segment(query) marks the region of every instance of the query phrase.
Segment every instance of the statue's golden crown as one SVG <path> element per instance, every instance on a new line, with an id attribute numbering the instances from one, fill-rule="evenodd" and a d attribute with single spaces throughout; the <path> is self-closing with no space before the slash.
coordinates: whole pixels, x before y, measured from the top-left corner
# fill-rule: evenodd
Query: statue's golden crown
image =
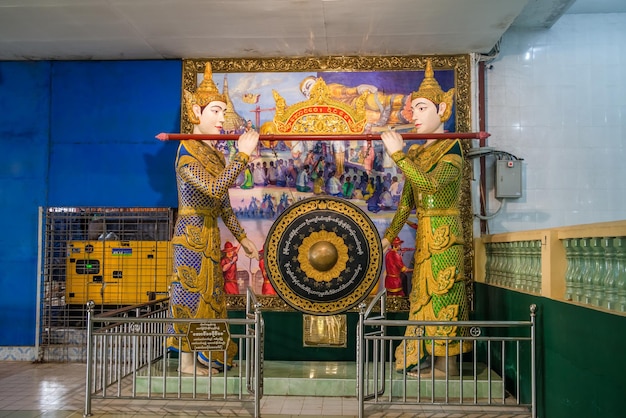
<path id="1" fill-rule="evenodd" d="M 205 66 L 204 78 L 194 93 L 187 90 L 183 92 L 185 102 L 188 116 L 191 122 L 195 124 L 199 123 L 199 118 L 193 113 L 193 105 L 197 105 L 203 107 L 214 101 L 218 101 L 227 103 L 227 97 L 220 93 L 212 78 L 212 69 L 211 65 L 208 61 Z"/>
<path id="2" fill-rule="evenodd" d="M 442 121 L 446 120 L 450 117 L 452 110 L 452 105 L 454 98 L 455 88 L 452 88 L 446 92 L 443 91 L 439 83 L 435 78 L 431 60 L 426 60 L 425 76 L 417 91 L 413 92 L 411 95 L 411 100 L 418 98 L 425 98 L 437 105 L 441 103 L 446 103 L 447 107 L 443 116 L 442 117 Z"/>

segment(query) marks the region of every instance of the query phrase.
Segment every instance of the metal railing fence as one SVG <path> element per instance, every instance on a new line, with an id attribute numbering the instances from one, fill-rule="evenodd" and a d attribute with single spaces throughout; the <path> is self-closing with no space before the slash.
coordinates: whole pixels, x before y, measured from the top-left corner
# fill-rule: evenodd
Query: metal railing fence
<path id="1" fill-rule="evenodd" d="M 213 319 L 177 319 L 168 317 L 168 298 L 97 315 L 93 311 L 94 304 L 88 304 L 86 388 L 84 412 L 85 416 L 91 415 L 93 399 L 165 399 L 210 400 L 218 398 L 228 401 L 253 402 L 255 417 L 260 417 L 260 400 L 263 394 L 263 344 L 264 324 L 259 305 L 252 290 L 248 289 L 246 297 L 246 312 L 244 318 Z M 180 370 L 181 355 L 169 349 L 167 339 L 171 337 L 186 338 L 188 334 L 174 334 L 168 331 L 174 323 L 195 324 L 208 324 L 225 325 L 229 331 L 231 341 L 236 342 L 239 348 L 236 363 L 238 367 L 224 368 L 222 373 L 203 375 L 198 372 L 199 365 L 194 355 L 194 374 L 183 374 Z M 227 357 L 226 348 L 222 354 Z"/>
<path id="2" fill-rule="evenodd" d="M 385 315 L 386 293 L 384 288 L 369 305 L 361 304 L 357 329 L 357 394 L 360 418 L 364 416 L 366 404 L 404 405 L 459 405 L 466 409 L 484 411 L 490 407 L 500 410 L 530 411 L 532 417 L 536 418 L 536 360 L 535 356 L 536 338 L 536 305 L 530 306 L 530 321 L 457 321 L 453 325 L 467 329 L 467 336 L 429 336 L 419 332 L 414 336 L 404 336 L 404 329 L 410 325 L 422 330 L 426 327 L 450 326 L 450 322 L 430 321 L 387 320 Z M 395 348 L 409 340 L 419 340 L 417 358 L 421 358 L 419 350 L 424 343 L 434 352 L 435 344 L 445 347 L 445 369 L 439 372 L 435 370 L 433 358 L 424 370 L 408 373 L 395 370 L 407 370 L 406 357 L 406 344 L 402 345 L 404 362 L 399 368 L 394 358 Z M 449 356 L 449 347 L 453 344 L 471 343 L 471 352 L 456 356 Z M 459 356 L 458 374 L 451 372 L 449 359 L 457 361 Z M 380 305 L 380 313 L 374 308 Z"/>

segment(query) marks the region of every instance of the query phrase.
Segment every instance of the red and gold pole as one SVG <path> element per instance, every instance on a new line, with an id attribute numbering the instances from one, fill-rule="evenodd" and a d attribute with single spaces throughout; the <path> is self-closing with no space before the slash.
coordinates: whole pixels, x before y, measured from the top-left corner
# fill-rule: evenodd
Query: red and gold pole
<path id="1" fill-rule="evenodd" d="M 337 135 L 305 134 L 263 134 L 259 136 L 259 141 L 278 141 L 282 140 L 289 141 L 305 141 L 354 140 L 381 140 L 380 134 L 343 134 Z M 481 131 L 481 132 L 460 133 L 454 132 L 435 134 L 434 133 L 426 134 L 402 133 L 402 137 L 406 140 L 454 139 L 478 139 L 483 140 L 489 137 L 489 133 Z M 180 140 L 238 140 L 240 135 L 226 134 L 217 134 L 213 135 L 205 134 L 190 134 L 161 133 L 155 136 L 161 141 Z"/>

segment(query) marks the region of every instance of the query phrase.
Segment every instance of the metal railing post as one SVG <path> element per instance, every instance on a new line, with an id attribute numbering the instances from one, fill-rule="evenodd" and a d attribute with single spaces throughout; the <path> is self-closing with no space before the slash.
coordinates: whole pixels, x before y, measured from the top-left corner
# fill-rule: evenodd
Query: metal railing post
<path id="1" fill-rule="evenodd" d="M 254 344 L 254 354 L 255 358 L 254 365 L 254 377 L 255 381 L 254 398 L 254 409 L 256 418 L 260 417 L 260 399 L 262 396 L 262 386 L 263 388 L 262 380 L 263 378 L 261 370 L 262 355 L 262 346 L 261 342 L 263 333 L 262 327 L 261 304 L 257 302 L 254 306 L 255 327 Z"/>
<path id="2" fill-rule="evenodd" d="M 536 315 L 537 307 L 534 303 L 530 307 L 531 336 L 531 414 L 532 418 L 536 418 L 537 416 L 536 384 Z"/>
<path id="3" fill-rule="evenodd" d="M 356 354 L 357 364 L 356 378 L 357 378 L 356 384 L 357 390 L 358 414 L 358 418 L 363 418 L 364 414 L 364 385 L 365 383 L 363 378 L 364 374 L 364 358 L 363 351 L 364 353 L 363 344 L 365 343 L 364 336 L 364 326 L 365 312 L 366 306 L 364 302 L 359 305 L 359 319 L 357 329 Z"/>
<path id="4" fill-rule="evenodd" d="M 93 324 L 92 320 L 94 312 L 95 303 L 90 300 L 87 304 L 87 330 L 86 373 L 85 395 L 84 416 L 91 416 L 91 394 L 93 370 L 94 365 L 93 362 Z"/>

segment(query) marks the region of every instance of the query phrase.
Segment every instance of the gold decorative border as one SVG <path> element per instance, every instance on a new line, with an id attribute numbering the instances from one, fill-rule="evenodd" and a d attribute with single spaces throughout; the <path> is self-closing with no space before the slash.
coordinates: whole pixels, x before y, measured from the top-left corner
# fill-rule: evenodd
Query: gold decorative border
<path id="1" fill-rule="evenodd" d="M 455 70 L 456 104 L 456 132 L 469 132 L 471 128 L 471 63 L 469 54 L 460 55 L 408 56 L 380 56 L 376 57 L 344 56 L 243 59 L 216 58 L 190 59 L 183 60 L 183 65 L 181 99 L 181 133 L 192 133 L 192 124 L 187 118 L 182 97 L 182 90 L 196 91 L 197 86 L 198 74 L 203 74 L 206 62 L 210 62 L 214 73 L 263 72 L 294 72 L 317 71 L 424 71 L 427 59 L 431 59 L 434 70 Z"/>
<path id="2" fill-rule="evenodd" d="M 469 53 L 457 55 L 381 56 L 339 56 L 317 57 L 285 57 L 252 59 L 244 58 L 217 58 L 183 59 L 181 99 L 181 116 L 180 133 L 192 133 L 192 125 L 187 117 L 182 96 L 184 90 L 195 91 L 197 87 L 198 74 L 203 74 L 206 62 L 211 62 L 213 73 L 262 72 L 358 71 L 419 71 L 425 69 L 427 59 L 431 60 L 434 70 L 454 70 L 456 94 L 455 112 L 456 132 L 470 132 L 472 128 L 471 119 L 471 61 Z M 461 217 L 465 227 L 464 233 L 465 245 L 465 274 L 469 284 L 472 280 L 474 251 L 472 246 L 473 240 L 473 218 L 471 192 L 472 164 L 468 159 L 464 167 L 464 176 L 461 197 Z M 285 311 L 294 310 L 277 297 L 263 297 L 263 309 Z M 403 298 L 387 298 L 389 311 L 408 311 L 408 301 Z M 245 296 L 228 296 L 228 310 L 245 310 Z M 465 153 L 471 146 L 471 140 L 462 140 Z"/>

